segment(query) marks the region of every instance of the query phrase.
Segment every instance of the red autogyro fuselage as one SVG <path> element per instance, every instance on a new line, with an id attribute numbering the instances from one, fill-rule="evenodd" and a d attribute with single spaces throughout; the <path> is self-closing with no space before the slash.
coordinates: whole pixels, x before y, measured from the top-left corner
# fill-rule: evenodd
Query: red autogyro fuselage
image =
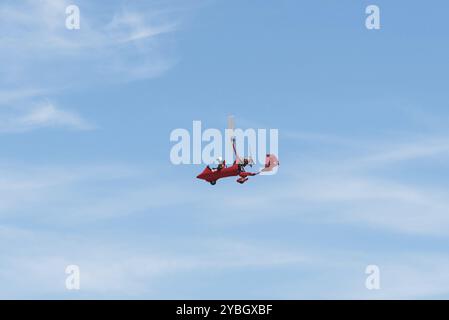
<path id="1" fill-rule="evenodd" d="M 238 164 L 235 160 L 233 165 L 228 167 L 224 166 L 221 168 L 213 169 L 208 166 L 204 169 L 202 173 L 197 176 L 198 180 L 199 179 L 205 180 L 213 185 L 217 182 L 216 181 L 222 178 L 230 177 L 235 176 L 241 177 L 236 182 L 243 183 L 248 180 L 248 176 L 253 176 L 258 173 L 253 173 L 244 171 L 244 164 Z"/>

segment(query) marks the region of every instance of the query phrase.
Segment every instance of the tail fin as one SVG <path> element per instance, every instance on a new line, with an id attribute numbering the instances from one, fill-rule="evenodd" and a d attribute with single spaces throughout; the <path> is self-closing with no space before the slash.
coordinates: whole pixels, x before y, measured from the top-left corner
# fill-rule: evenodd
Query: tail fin
<path id="1" fill-rule="evenodd" d="M 273 172 L 273 173 L 277 172 L 277 168 L 279 165 L 279 161 L 277 157 L 273 154 L 267 154 L 266 156 L 265 163 L 265 167 L 260 171 L 263 173 Z"/>

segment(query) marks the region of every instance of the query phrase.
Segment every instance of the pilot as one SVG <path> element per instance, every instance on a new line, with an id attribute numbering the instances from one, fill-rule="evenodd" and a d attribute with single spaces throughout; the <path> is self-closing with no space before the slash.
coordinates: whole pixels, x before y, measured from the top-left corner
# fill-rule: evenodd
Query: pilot
<path id="1" fill-rule="evenodd" d="M 218 157 L 217 160 L 218 163 L 217 170 L 220 170 L 226 167 L 226 165 L 225 160 L 224 160 L 220 157 Z"/>

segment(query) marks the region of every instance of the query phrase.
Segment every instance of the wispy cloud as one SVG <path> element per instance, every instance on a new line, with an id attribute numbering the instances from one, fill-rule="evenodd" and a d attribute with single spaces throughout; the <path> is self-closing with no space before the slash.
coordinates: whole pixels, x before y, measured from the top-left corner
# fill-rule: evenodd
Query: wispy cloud
<path id="1" fill-rule="evenodd" d="M 21 101 L 29 99 L 31 99 L 44 95 L 45 93 L 43 90 L 39 89 L 27 88 L 23 88 L 17 89 L 11 88 L 10 90 L 6 90 L 4 89 L 0 91 L 0 108 L 4 107 L 16 102 L 17 101 Z"/>
<path id="2" fill-rule="evenodd" d="M 446 272 L 449 262 L 444 254 L 424 252 L 406 253 L 371 253 L 367 251 L 341 250 L 334 247 L 317 250 L 309 245 L 292 243 L 274 246 L 269 239 L 257 243 L 237 238 L 209 236 L 197 239 L 182 234 L 162 242 L 160 238 L 141 234 L 120 238 L 115 235 L 95 232 L 79 234 L 69 231 L 40 232 L 2 226 L 0 230 L 2 257 L 0 263 L 1 297 L 6 298 L 138 298 L 205 299 L 209 298 L 292 299 L 382 299 L 433 298 L 449 294 L 449 277 Z M 71 293 L 65 289 L 65 267 L 72 264 L 79 265 L 81 273 L 81 291 Z M 380 269 L 381 289 L 372 291 L 365 289 L 365 269 L 368 264 L 377 264 Z M 235 293 L 235 283 L 239 281 L 242 276 L 252 285 L 242 287 Z M 199 286 L 198 279 L 203 280 Z"/>
<path id="3" fill-rule="evenodd" d="M 27 108 L 28 110 L 19 113 L 12 111 L 0 113 L 0 132 L 5 133 L 14 133 L 27 132 L 35 129 L 46 128 L 64 128 L 76 130 L 89 130 L 94 128 L 90 123 L 74 112 L 63 110 L 50 103 L 46 103 L 35 107 Z"/>
<path id="4" fill-rule="evenodd" d="M 71 221 L 81 221 L 86 217 L 82 212 L 92 205 L 93 200 L 101 201 L 104 197 L 111 200 L 116 194 L 107 193 L 101 197 L 97 193 L 97 196 L 87 196 L 95 190 L 101 190 L 101 182 L 110 182 L 112 187 L 118 187 L 114 182 L 126 183 L 130 177 L 137 177 L 136 169 L 120 165 L 107 165 L 103 164 L 82 166 L 67 165 L 55 166 L 36 166 L 2 163 L 0 167 L 0 217 L 12 217 L 15 213 L 17 218 L 24 218 L 41 214 L 41 221 L 47 221 L 57 216 L 60 211 L 68 211 L 70 207 L 75 207 L 81 210 L 72 209 Z M 98 211 L 96 216 L 91 218 L 99 218 L 106 213 Z M 93 184 L 100 184 L 97 189 Z M 85 189 L 85 193 L 78 191 Z M 65 219 L 57 219 L 61 221 Z"/>
<path id="5" fill-rule="evenodd" d="M 402 234 L 426 236 L 449 235 L 447 192 L 441 188 L 430 189 L 390 177 L 372 175 L 370 169 L 391 164 L 382 160 L 369 166 L 351 157 L 357 167 L 352 168 L 349 160 L 336 163 L 334 158 L 329 158 L 327 163 L 301 163 L 302 172 L 281 182 L 277 179 L 284 168 L 268 180 L 262 177 L 245 186 L 252 194 L 242 193 L 242 188 L 227 188 L 225 180 L 213 189 L 199 181 L 194 191 L 191 185 L 174 178 L 168 182 L 156 172 L 131 166 L 38 167 L 20 166 L 0 166 L 0 215 L 6 221 L 25 221 L 34 225 L 35 232 L 5 225 L 0 228 L 0 238 L 24 247 L 22 242 L 31 241 L 43 248 L 38 255 L 25 251 L 6 250 L 2 258 L 0 277 L 4 284 L 2 294 L 34 297 L 38 295 L 64 296 L 64 267 L 68 264 L 79 264 L 82 269 L 83 289 L 78 297 L 148 297 L 207 298 L 192 288 L 177 295 L 165 285 L 169 279 L 204 276 L 211 270 L 225 277 L 235 271 L 246 274 L 270 270 L 286 276 L 269 285 L 269 292 L 259 285 L 257 291 L 244 291 L 240 297 L 283 298 L 423 298 L 447 294 L 448 278 L 443 274 L 448 262 L 440 253 L 418 253 L 424 262 L 418 262 L 412 254 L 379 254 L 338 247 L 316 249 L 314 245 L 305 246 L 293 241 L 266 239 L 262 241 L 212 236 L 206 233 L 196 238 L 189 232 L 179 232 L 183 219 L 196 222 L 188 225 L 193 229 L 196 223 L 220 234 L 233 235 L 223 231 L 246 225 L 268 226 L 267 218 L 290 224 L 312 221 L 318 225 L 332 221 L 334 226 L 349 225 Z M 89 230 L 89 226 L 119 219 L 129 221 L 146 215 L 148 224 L 144 233 L 123 236 L 119 242 L 103 233 L 81 234 L 76 230 Z M 364 286 L 366 264 L 379 264 L 382 274 L 382 291 L 369 292 Z M 326 284 L 330 289 L 317 286 L 313 281 L 293 280 L 302 279 L 302 271 L 312 275 L 327 274 Z M 165 215 L 174 229 L 169 236 L 153 225 L 159 215 Z M 227 298 L 226 292 L 209 289 L 207 297 Z M 17 286 L 24 274 L 29 276 L 26 286 Z M 52 225 L 55 235 L 47 233 L 48 225 Z M 73 232 L 73 238 L 67 236 L 67 228 Z M 223 201 L 223 190 L 230 201 Z M 81 225 L 85 228 L 72 228 Z"/>
<path id="6" fill-rule="evenodd" d="M 75 264 L 80 267 L 82 290 L 74 297 L 103 297 L 140 298 L 145 297 L 160 298 L 164 293 L 172 297 L 185 298 L 185 293 L 168 290 L 163 283 L 174 278 L 180 279 L 185 278 L 184 282 L 189 283 L 192 275 L 209 273 L 226 275 L 230 270 L 262 270 L 267 268 L 280 269 L 313 263 L 306 255 L 288 249 L 259 244 L 213 237 L 205 241 L 179 237 L 163 243 L 140 236 L 136 242 L 135 236 L 123 239 L 96 234 L 88 234 L 90 241 L 86 242 L 83 236 L 70 232 L 62 234 L 57 231 L 48 232 L 31 231 L 24 229 L 0 227 L 0 235 L 2 254 L 0 265 L 0 279 L 3 285 L 0 291 L 0 297 L 59 297 L 69 294 L 64 285 L 66 265 Z M 36 251 L 29 247 L 30 242 L 42 249 Z M 181 248 L 177 244 L 180 240 L 183 244 Z M 206 292 L 199 295 L 206 298 Z"/>
<path id="7" fill-rule="evenodd" d="M 389 163 L 418 160 L 419 159 L 434 158 L 440 156 L 449 156 L 449 139 L 445 137 L 438 137 L 436 138 L 418 139 L 417 141 L 404 143 L 400 145 L 393 145 L 385 148 L 385 150 L 372 154 L 362 159 L 360 159 L 368 164 L 379 165 L 384 165 Z"/>
<path id="8" fill-rule="evenodd" d="M 227 187 L 232 181 L 221 181 L 217 188 L 226 188 L 226 197 L 233 200 L 223 202 L 223 194 L 211 193 L 209 187 L 199 181 L 192 181 L 198 185 L 198 190 L 193 190 L 188 182 L 173 178 L 168 182 L 155 173 L 149 178 L 144 169 L 140 176 L 110 181 L 108 191 L 96 192 L 94 186 L 102 183 L 102 178 L 83 175 L 83 179 L 58 186 L 42 184 L 46 177 L 38 176 L 23 186 L 42 185 L 42 188 L 22 189 L 32 199 L 41 194 L 32 205 L 35 210 L 41 209 L 54 216 L 63 207 L 65 212 L 64 218 L 74 221 L 92 221 L 134 214 L 156 209 L 188 207 L 198 209 L 198 217 L 204 212 L 215 212 L 208 220 L 208 224 L 245 224 L 281 215 L 305 217 L 318 223 L 327 222 L 373 228 L 409 234 L 449 236 L 449 196 L 443 180 L 440 184 L 424 184 L 418 177 L 410 179 L 408 170 L 399 175 L 390 175 L 391 161 L 404 161 L 415 164 L 445 155 L 442 147 L 435 148 L 433 152 L 414 152 L 414 157 L 407 151 L 404 156 L 391 157 L 390 143 L 381 151 L 380 143 L 376 143 L 377 151 L 373 153 L 359 152 L 357 157 L 353 152 L 346 154 L 328 155 L 319 161 L 299 160 L 295 162 L 285 161 L 278 174 L 272 177 L 256 177 L 249 181 L 250 195 L 241 192 L 241 188 Z M 44 108 L 43 116 L 39 112 L 29 118 L 38 124 L 42 121 L 53 123 Z M 78 120 L 64 114 L 59 121 L 82 127 Z M 14 212 L 27 212 L 26 202 L 17 201 Z M 24 197 L 19 194 L 7 196 L 5 204 Z M 394 145 L 393 150 L 408 150 L 410 143 Z M 429 143 L 416 144 L 413 150 L 424 150 Z M 59 170 L 48 175 L 57 178 Z M 143 184 L 144 177 L 148 177 L 148 181 Z M 96 197 L 88 197 L 92 193 L 96 193 Z M 72 168 L 68 172 L 78 172 Z M 206 193 L 208 201 L 203 200 Z M 48 208 L 49 203 L 55 204 Z"/>
<path id="9" fill-rule="evenodd" d="M 66 90 L 84 90 L 92 83 L 105 85 L 159 76 L 172 67 L 176 61 L 170 49 L 171 45 L 165 45 L 164 36 L 176 31 L 179 21 L 169 11 L 159 8 L 150 2 L 135 4 L 127 2 L 108 4 L 99 15 L 97 8 L 88 1 L 77 1 L 81 11 L 81 30 L 67 30 L 65 26 L 66 14 L 66 7 L 74 3 L 66 0 L 45 0 L 35 1 L 28 0 L 19 2 L 1 2 L 0 7 L 0 58 L 2 62 L 0 69 L 0 105 L 15 109 L 16 114 L 26 104 L 25 113 L 16 117 L 13 113 L 3 113 L 0 120 L 3 132 L 22 132 L 49 126 L 79 129 L 92 128 L 89 124 L 73 111 L 63 110 L 52 105 L 31 108 L 43 99 L 52 100 L 54 94 Z"/>
<path id="10" fill-rule="evenodd" d="M 295 217 L 300 221 L 304 219 L 318 223 L 331 223 L 371 229 L 375 228 L 393 233 L 434 236 L 449 236 L 449 194 L 445 177 L 448 171 L 446 164 L 449 154 L 447 139 L 442 135 L 436 135 L 411 139 L 412 134 L 407 141 L 395 141 L 391 139 L 364 140 L 357 138 L 338 138 L 326 139 L 326 144 L 319 144 L 320 150 L 319 157 L 297 157 L 296 151 L 285 156 L 277 176 L 269 177 L 258 177 L 257 185 L 251 186 L 251 196 L 236 190 L 226 190 L 227 194 L 232 200 L 213 209 L 224 214 L 214 216 L 211 221 L 217 220 L 222 224 L 253 223 L 262 219 L 284 216 Z M 221 195 L 209 195 L 209 201 L 200 205 L 204 211 L 210 210 L 211 203 L 220 202 Z M 344 141 L 344 148 L 327 148 L 327 144 L 336 144 L 341 147 L 340 141 Z M 435 169 L 440 173 L 435 176 Z M 307 154 L 307 150 L 300 151 Z"/>
<path id="11" fill-rule="evenodd" d="M 158 17 L 153 14 L 150 17 L 150 19 L 146 16 L 138 12 L 125 10 L 116 14 L 108 25 L 107 25 L 105 29 L 112 43 L 123 43 L 143 40 L 160 35 L 173 32 L 177 30 L 177 23 L 173 22 L 161 22 L 157 24 L 151 22 L 151 18 Z"/>
<path id="12" fill-rule="evenodd" d="M 65 29 L 65 8 L 71 3 L 65 0 L 59 1 L 44 0 L 40 1 L 27 1 L 19 3 L 7 3 L 0 5 L 0 50 L 2 59 L 6 62 L 2 64 L 3 81 L 24 85 L 24 80 L 54 88 L 86 85 L 86 81 L 120 82 L 124 80 L 132 80 L 132 76 L 143 64 L 147 74 L 141 74 L 142 77 L 150 77 L 161 74 L 162 70 L 170 65 L 169 52 L 161 53 L 160 36 L 176 30 L 177 22 L 163 11 L 150 6 L 134 6 L 129 4 L 123 7 L 111 4 L 100 18 L 94 15 L 95 11 L 85 0 L 79 3 L 81 11 L 81 29 L 72 31 Z M 124 67 L 116 68 L 117 64 Z"/>

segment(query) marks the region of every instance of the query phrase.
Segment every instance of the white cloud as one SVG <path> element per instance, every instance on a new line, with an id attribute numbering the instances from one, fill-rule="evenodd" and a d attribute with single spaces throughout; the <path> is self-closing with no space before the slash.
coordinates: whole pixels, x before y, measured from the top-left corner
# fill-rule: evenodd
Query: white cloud
<path id="1" fill-rule="evenodd" d="M 299 245 L 295 242 L 285 243 L 285 239 L 247 240 L 241 241 L 231 233 L 231 239 L 225 230 L 234 230 L 235 224 L 266 225 L 267 216 L 286 223 L 302 223 L 307 219 L 319 224 L 330 220 L 336 224 L 358 225 L 401 233 L 425 235 L 448 235 L 447 194 L 444 190 L 432 190 L 379 176 L 374 178 L 356 168 L 354 172 L 347 172 L 346 166 L 313 164 L 324 171 L 307 170 L 286 183 L 274 177 L 255 177 L 247 186 L 252 193 L 242 193 L 240 186 L 233 181 L 224 181 L 213 189 L 199 180 L 195 191 L 190 184 L 170 179 L 169 183 L 155 172 L 118 166 L 52 167 L 0 166 L 0 215 L 7 221 L 23 221 L 34 226 L 37 235 L 16 227 L 0 226 L 0 238 L 11 247 L 3 251 L 0 266 L 0 279 L 4 285 L 0 295 L 34 297 L 44 295 L 58 298 L 65 294 L 63 269 L 68 264 L 80 264 L 83 276 L 81 297 L 160 297 L 161 292 L 171 297 L 184 297 L 166 289 L 166 281 L 209 275 L 229 275 L 236 271 L 249 274 L 255 270 L 269 270 L 286 277 L 257 288 L 257 297 L 280 298 L 422 298 L 448 294 L 447 286 L 449 278 L 444 274 L 449 262 L 439 254 L 415 252 L 421 257 L 419 262 L 411 255 L 394 254 L 394 250 L 384 254 L 354 251 L 338 246 L 328 248 Z M 183 217 L 192 222 L 190 229 L 198 224 L 211 230 L 209 236 L 190 237 L 190 233 L 176 232 L 175 236 L 155 228 L 141 233 L 115 235 L 114 231 L 85 233 L 76 230 L 89 230 L 89 226 L 122 218 L 129 223 L 136 214 L 146 215 L 151 222 L 153 215 L 164 215 L 168 222 Z M 364 289 L 364 265 L 378 263 L 382 272 L 381 292 L 371 292 Z M 40 248 L 37 254 L 26 250 L 14 250 L 14 246 L 26 249 L 25 243 L 32 243 Z M 203 297 L 192 287 L 183 292 L 191 297 Z M 318 275 L 325 275 L 325 284 L 317 285 Z M 209 238 L 216 230 L 225 237 Z M 245 290 L 240 296 L 247 299 L 252 292 Z M 314 276 L 305 282 L 303 272 Z M 174 224 L 170 222 L 170 227 L 179 228 L 182 222 Z M 224 192 L 230 201 L 223 201 Z M 237 188 L 226 188 L 228 183 Z M 267 193 L 266 184 L 272 187 Z"/>
<path id="2" fill-rule="evenodd" d="M 16 90 L 15 89 L 7 90 L 1 90 L 0 93 L 0 107 L 8 106 L 8 105 L 17 101 L 21 101 L 41 96 L 44 94 L 44 91 L 39 89 L 34 89 L 30 88 L 22 89 L 24 88 Z"/>
<path id="3" fill-rule="evenodd" d="M 384 141 L 380 140 L 362 143 L 359 139 L 350 140 L 334 138 L 327 143 L 338 143 L 344 140 L 346 148 L 327 148 L 317 157 L 310 159 L 306 157 L 296 158 L 291 155 L 283 161 L 278 174 L 272 177 L 256 177 L 248 182 L 252 185 L 250 195 L 233 190 L 225 190 L 232 201 L 224 203 L 214 209 L 224 213 L 210 220 L 222 224 L 254 223 L 252 222 L 283 216 L 295 217 L 300 221 L 305 220 L 320 223 L 330 223 L 355 226 L 410 235 L 449 236 L 449 195 L 447 182 L 444 178 L 447 174 L 448 143 L 444 136 L 432 136 L 425 139 L 421 137 L 412 140 L 409 135 L 409 140 L 405 142 Z M 207 212 L 214 202 L 220 203 L 220 195 L 209 195 L 210 201 L 201 204 L 201 208 Z"/>
<path id="4" fill-rule="evenodd" d="M 335 223 L 354 224 L 364 225 L 371 228 L 380 227 L 392 231 L 416 234 L 437 234 L 449 236 L 449 204 L 448 200 L 449 194 L 445 190 L 436 188 L 428 189 L 416 185 L 406 184 L 368 176 L 362 176 L 340 175 L 341 176 L 326 177 L 319 180 L 312 176 L 305 179 L 289 192 L 290 197 L 295 196 L 305 209 L 302 210 L 307 211 L 307 205 L 314 204 L 322 206 L 316 211 L 323 211 L 323 207 L 327 208 L 325 218 Z"/>
<path id="5" fill-rule="evenodd" d="M 7 75 L 1 80 L 27 86 L 26 81 L 30 81 L 52 88 L 64 88 L 70 86 L 85 86 L 88 82 L 101 80 L 103 82 L 119 82 L 132 79 L 137 70 L 143 65 L 146 73 L 139 76 L 146 78 L 156 76 L 168 68 L 173 60 L 169 56 L 169 52 L 162 51 L 160 36 L 177 30 L 177 22 L 163 11 L 147 5 L 134 6 L 130 4 L 120 7 L 114 4 L 101 4 L 104 13 L 96 15 L 98 8 L 86 1 L 79 3 L 81 14 L 81 30 L 70 31 L 65 28 L 65 8 L 71 3 L 65 0 L 59 1 L 44 0 L 0 4 L 0 56 L 6 63 L 2 64 L 1 71 Z"/>
<path id="6" fill-rule="evenodd" d="M 50 99 L 53 94 L 68 90 L 82 90 L 93 84 L 102 85 L 156 77 L 170 69 L 176 62 L 171 50 L 170 42 L 165 42 L 163 37 L 177 30 L 178 22 L 172 13 L 149 2 L 134 3 L 96 4 L 83 0 L 76 2 L 81 11 L 81 30 L 67 30 L 65 26 L 66 14 L 65 8 L 73 3 L 66 0 L 28 0 L 17 2 L 0 2 L 0 87 L 4 88 L 0 93 L 0 105 L 15 110 L 3 112 L 0 116 L 0 130 L 4 132 L 22 132 L 45 127 L 64 127 L 83 130 L 93 127 L 73 111 L 62 110 L 53 105 L 33 107 L 43 99 Z M 24 114 L 18 114 L 26 105 Z"/>
<path id="7" fill-rule="evenodd" d="M 58 222 L 68 220 L 81 222 L 84 217 L 83 213 L 92 205 L 92 199 L 112 199 L 117 195 L 108 193 L 102 196 L 98 194 L 92 195 L 92 191 L 99 193 L 93 185 L 104 182 L 111 183 L 119 181 L 119 184 L 127 182 L 130 177 L 136 177 L 137 173 L 135 169 L 119 165 L 62 166 L 36 167 L 28 165 L 14 165 L 4 163 L 0 164 L 0 217 L 14 217 L 18 219 L 28 219 L 35 217 L 41 222 L 53 221 Z M 94 220 L 106 214 L 102 212 L 93 212 L 94 216 L 90 218 Z M 67 219 L 67 215 L 60 216 L 60 212 L 65 212 L 72 208 L 72 214 Z M 117 183 L 112 185 L 117 188 Z M 97 189 L 102 190 L 101 186 Z"/>
<path id="8" fill-rule="evenodd" d="M 431 299 L 440 296 L 445 296 L 449 295 L 449 273 L 446 271 L 449 270 L 449 260 L 446 255 L 431 253 L 420 253 L 415 255 L 411 254 L 399 254 L 395 257 L 390 257 L 390 262 L 383 263 L 381 267 L 383 287 L 375 296 L 376 298 L 393 299 Z"/>
<path id="9" fill-rule="evenodd" d="M 296 198 L 300 204 L 298 210 L 308 211 L 307 206 L 320 204 L 321 212 L 326 206 L 326 219 L 330 219 L 334 222 L 360 224 L 372 227 L 381 227 L 393 231 L 418 234 L 439 235 L 449 235 L 449 193 L 443 181 L 436 180 L 430 185 L 422 182 L 417 176 L 437 169 L 434 165 L 440 165 L 440 172 L 446 172 L 442 160 L 449 156 L 449 144 L 444 137 L 430 137 L 426 139 L 417 139 L 403 143 L 397 143 L 376 141 L 357 150 L 351 149 L 346 154 L 326 155 L 320 159 L 326 159 L 300 166 L 302 168 L 284 193 L 284 198 L 292 199 Z M 403 174 L 390 174 L 394 164 L 402 165 Z M 403 164 L 416 166 L 408 169 Z"/>
<path id="10" fill-rule="evenodd" d="M 449 138 L 429 139 L 396 145 L 390 147 L 376 154 L 371 155 L 360 160 L 369 164 L 378 165 L 382 165 L 390 163 L 397 162 L 421 159 L 430 158 L 438 156 L 445 156 L 449 155 Z"/>
<path id="11" fill-rule="evenodd" d="M 173 32 L 177 30 L 177 23 L 171 22 L 162 22 L 162 24 L 156 24 L 152 25 L 147 16 L 141 14 L 141 13 L 129 11 L 123 11 L 115 15 L 109 24 L 105 28 L 106 32 L 112 40 L 113 42 L 120 43 L 143 40 L 167 33 Z M 152 17 L 154 17 L 153 13 Z"/>
<path id="12" fill-rule="evenodd" d="M 64 286 L 65 270 L 66 265 L 74 264 L 80 266 L 81 276 L 81 291 L 72 293 L 74 297 L 101 298 L 115 297 L 126 298 L 161 297 L 161 293 L 168 291 L 171 297 L 181 297 L 183 293 L 178 293 L 176 288 L 170 289 L 163 283 L 175 278 L 188 282 L 191 275 L 209 274 L 225 274 L 231 270 L 254 270 L 268 268 L 279 269 L 311 263 L 305 255 L 287 249 L 235 240 L 211 238 L 206 241 L 180 237 L 173 243 L 156 241 L 140 236 L 140 241 L 135 242 L 134 237 L 119 239 L 95 233 L 82 235 L 71 232 L 45 232 L 22 230 L 15 230 L 6 232 L 0 227 L 0 248 L 2 252 L 2 258 L 0 262 L 0 280 L 2 284 L 0 291 L 0 297 L 38 298 L 49 297 L 62 297 L 68 293 Z M 184 248 L 180 249 L 176 241 L 182 241 Z M 11 233 L 16 235 L 11 241 Z"/>
<path id="13" fill-rule="evenodd" d="M 34 107 L 20 114 L 11 113 L 4 113 L 0 115 L 0 132 L 7 133 L 16 132 L 25 132 L 40 128 L 56 128 L 60 127 L 77 130 L 88 130 L 93 129 L 93 126 L 80 116 L 73 112 L 64 110 L 57 108 L 52 103 L 48 103 Z"/>
<path id="14" fill-rule="evenodd" d="M 166 290 L 165 281 L 208 274 L 212 269 L 214 276 L 269 269 L 288 278 L 285 283 L 269 283 L 270 292 L 263 293 L 264 286 L 259 287 L 258 296 L 281 298 L 424 298 L 448 294 L 449 278 L 444 274 L 449 264 L 442 254 L 423 252 L 414 247 L 407 248 L 410 254 L 396 254 L 395 249 L 386 248 L 388 253 L 360 252 L 337 245 L 330 248 L 302 246 L 293 241 L 287 244 L 285 239 L 266 239 L 267 243 L 251 243 L 234 238 L 234 226 L 266 226 L 271 224 L 266 219 L 289 225 L 313 221 L 319 231 L 321 223 L 367 228 L 383 234 L 387 231 L 411 237 L 417 235 L 422 239 L 446 239 L 449 234 L 449 195 L 444 187 L 433 184 L 427 186 L 407 180 L 407 176 L 392 176 L 378 169 L 389 168 L 392 163 L 428 160 L 445 156 L 445 152 L 418 152 L 398 157 L 382 157 L 377 155 L 390 154 L 392 150 L 407 150 L 411 143 L 383 146 L 378 142 L 374 153 L 364 152 L 373 149 L 359 150 L 356 158 L 351 153 L 323 156 L 319 162 L 298 161 L 293 164 L 287 157 L 278 174 L 271 177 L 255 177 L 243 186 L 224 180 L 213 188 L 199 181 L 183 182 L 157 174 L 158 170 L 136 169 L 132 166 L 38 167 L 0 165 L 0 215 L 7 221 L 25 221 L 37 230 L 51 226 L 55 232 L 70 230 L 76 234 L 76 239 L 68 239 L 61 235 L 33 235 L 16 227 L 0 226 L 0 238 L 21 248 L 27 247 L 21 241 L 37 244 L 41 248 L 38 255 L 26 251 L 4 250 L 0 267 L 0 278 L 9 292 L 21 298 L 27 294 L 36 297 L 43 293 L 54 296 L 63 295 L 63 265 L 77 263 L 84 267 L 84 297 L 125 297 L 158 296 L 162 291 L 172 297 L 176 294 Z M 87 234 L 73 230 L 88 230 L 91 225 L 117 220 L 128 222 L 145 215 L 149 220 L 162 214 L 170 222 L 182 217 L 191 221 L 190 228 L 201 227 L 226 236 L 216 240 L 201 235 L 199 243 L 179 230 L 182 222 L 168 224 L 176 230 L 174 237 L 155 227 L 144 232 L 156 238 L 149 242 L 143 234 L 122 234 L 120 244 L 92 233 Z M 364 265 L 378 263 L 382 271 L 382 290 L 377 293 L 364 289 Z M 326 284 L 320 286 L 304 279 L 303 269 L 316 280 L 324 274 Z M 189 246 L 190 240 L 193 251 L 183 251 L 179 246 Z M 190 296 L 199 297 L 198 292 L 190 292 Z M 249 290 L 241 296 L 248 298 Z M 415 150 L 421 149 L 417 141 Z M 294 282 L 297 276 L 302 282 Z"/>
<path id="15" fill-rule="evenodd" d="M 373 252 L 342 249 L 337 247 L 323 247 L 318 251 L 308 244 L 285 243 L 274 245 L 275 241 L 268 239 L 257 242 L 244 241 L 235 236 L 229 237 L 204 237 L 198 238 L 182 235 L 161 239 L 160 235 L 152 238 L 142 234 L 119 238 L 114 234 L 98 232 L 50 231 L 41 232 L 0 227 L 0 248 L 2 252 L 0 263 L 1 298 L 128 298 L 133 299 L 140 298 L 203 299 L 207 298 L 300 299 L 411 299 L 432 298 L 449 294 L 449 261 L 443 253 L 420 252 L 410 253 Z M 68 292 L 64 285 L 66 265 L 79 265 L 81 273 L 81 292 Z M 369 264 L 376 264 L 380 267 L 381 290 L 373 291 L 365 289 L 365 267 Z M 248 286 L 240 286 L 237 293 L 234 286 L 241 278 L 250 279 L 255 275 L 265 281 L 248 282 Z"/>
<path id="16" fill-rule="evenodd" d="M 217 187 L 226 189 L 226 197 L 232 201 L 223 201 L 223 194 L 210 191 L 210 186 L 195 180 L 198 189 L 191 189 L 190 182 L 168 181 L 157 176 L 150 176 L 144 173 L 138 177 L 124 177 L 109 182 L 110 188 L 102 192 L 95 191 L 94 185 L 101 184 L 102 178 L 95 175 L 87 176 L 78 171 L 83 178 L 57 186 L 45 184 L 46 178 L 32 175 L 33 179 L 19 180 L 17 175 L 8 180 L 11 185 L 31 186 L 31 189 L 23 189 L 17 194 L 5 190 L 8 194 L 2 206 L 25 214 L 32 206 L 34 210 L 45 211 L 53 218 L 87 223 L 100 219 L 107 219 L 155 210 L 171 209 L 184 207 L 195 208 L 197 218 L 201 219 L 207 216 L 207 223 L 214 225 L 250 224 L 254 222 L 281 216 L 295 216 L 299 219 L 305 218 L 319 223 L 328 222 L 373 228 L 409 234 L 449 236 L 449 193 L 444 186 L 421 184 L 419 180 L 413 181 L 402 176 L 394 177 L 380 171 L 378 166 L 389 167 L 391 163 L 383 158 L 377 162 L 379 151 L 373 156 L 363 154 L 357 158 L 349 155 L 347 160 L 343 155 L 324 157 L 318 162 L 296 162 L 296 166 L 289 166 L 288 161 L 284 161 L 278 175 L 268 177 L 258 176 L 247 182 L 252 194 L 242 193 L 240 186 L 234 186 L 235 182 L 223 180 Z M 28 202 L 18 201 L 12 206 L 12 199 L 25 198 L 20 192 L 30 196 Z M 57 169 L 47 173 L 52 179 L 60 175 Z M 47 116 L 34 116 L 30 119 L 47 119 Z M 60 218 L 57 213 L 63 209 L 66 214 Z M 416 160 L 422 161 L 422 154 L 418 153 Z M 68 168 L 68 172 L 77 172 L 72 168 Z M 403 145 L 398 145 L 396 149 L 401 150 Z M 144 177 L 149 179 L 143 184 Z M 366 159 L 371 159 L 368 166 Z M 384 153 L 389 154 L 388 147 Z M 95 197 L 88 196 L 93 192 Z M 214 212 L 214 215 L 204 214 Z"/>
<path id="17" fill-rule="evenodd" d="M 32 110 L 27 114 L 21 117 L 17 120 L 17 124 L 26 128 L 30 129 L 38 127 L 49 127 L 60 126 L 67 127 L 75 129 L 84 130 L 92 128 L 87 122 L 78 115 L 74 113 L 58 109 L 52 104 L 47 104 L 36 108 Z"/>

